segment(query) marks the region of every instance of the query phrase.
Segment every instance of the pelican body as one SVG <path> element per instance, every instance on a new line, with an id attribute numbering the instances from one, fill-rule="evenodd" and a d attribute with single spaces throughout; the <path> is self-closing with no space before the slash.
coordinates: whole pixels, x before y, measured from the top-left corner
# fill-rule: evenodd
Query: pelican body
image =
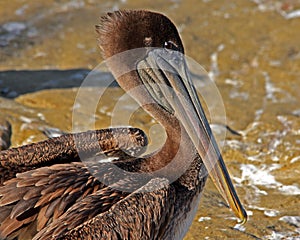
<path id="1" fill-rule="evenodd" d="M 155 152 L 141 157 L 148 140 L 141 130 L 133 128 L 115 128 L 64 135 L 41 142 L 5 150 L 0 152 L 0 184 L 0 238 L 5 239 L 155 239 L 182 239 L 190 226 L 198 206 L 200 197 L 208 175 L 212 177 L 216 186 L 238 218 L 244 223 L 247 217 L 235 191 L 189 75 L 185 61 L 183 44 L 173 23 L 162 14 L 141 10 L 111 12 L 102 17 L 96 28 L 100 47 L 110 69 L 121 87 L 126 91 L 154 118 L 164 127 L 167 137 L 163 147 Z M 123 52 L 130 52 L 124 58 Z M 140 49 L 136 55 L 134 49 Z"/>

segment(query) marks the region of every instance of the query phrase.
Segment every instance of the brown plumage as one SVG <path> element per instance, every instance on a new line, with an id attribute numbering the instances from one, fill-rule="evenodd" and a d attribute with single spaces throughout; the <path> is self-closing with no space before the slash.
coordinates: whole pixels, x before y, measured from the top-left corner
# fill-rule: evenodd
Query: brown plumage
<path id="1" fill-rule="evenodd" d="M 7 120 L 3 119 L 0 116 L 0 151 L 9 148 L 10 144 L 11 130 L 11 126 L 9 122 Z"/>
<path id="2" fill-rule="evenodd" d="M 99 38 L 99 44 L 110 68 L 122 88 L 127 91 L 140 103 L 142 107 L 164 126 L 167 136 L 165 144 L 158 152 L 142 157 L 138 157 L 147 144 L 147 138 L 141 130 L 129 128 L 112 129 L 65 135 L 42 142 L 0 152 L 1 165 L 0 210 L 0 234 L 1 238 L 36 239 L 181 239 L 188 229 L 196 210 L 208 173 L 215 179 L 216 185 L 238 217 L 245 221 L 246 214 L 239 201 L 231 182 L 192 84 L 187 76 L 181 76 L 187 72 L 182 72 L 186 67 L 183 56 L 175 54 L 184 52 L 181 40 L 175 27 L 171 21 L 161 14 L 145 11 L 118 11 L 104 16 L 96 28 Z M 157 83 L 163 83 L 179 93 L 174 95 Z M 127 55 L 115 55 L 135 48 L 142 48 L 137 52 L 131 52 Z M 171 68 L 173 72 L 166 71 L 165 66 Z M 158 48 L 163 48 L 162 54 Z M 139 91 L 132 91 L 137 87 Z M 183 101 L 181 94 L 185 97 Z"/>
<path id="3" fill-rule="evenodd" d="M 102 159 L 105 157 L 118 157 L 119 164 L 124 159 L 131 158 L 122 149 L 126 148 L 131 154 L 139 154 L 147 143 L 147 139 L 143 132 L 138 129 L 128 128 L 119 128 L 92 131 L 76 134 L 69 134 L 56 138 L 49 139 L 45 141 L 3 151 L 0 152 L 0 156 L 1 164 L 0 168 L 1 174 L 1 179 L 4 183 L 0 190 L 0 232 L 2 237 L 7 237 L 11 239 L 19 235 L 22 237 L 23 233 L 34 228 L 33 232 L 39 231 L 52 222 L 62 216 L 70 206 L 76 207 L 75 203 L 80 202 L 79 206 L 87 206 L 86 211 L 81 210 L 84 214 L 74 215 L 68 218 L 75 227 L 75 223 L 81 223 L 97 214 L 107 210 L 116 202 L 129 194 L 118 191 L 114 191 L 104 185 L 90 174 L 94 171 L 100 173 L 102 169 L 94 169 L 89 171 L 87 167 L 79 159 L 98 155 Z M 96 167 L 101 167 L 107 170 L 105 163 Z M 93 200 L 93 195 L 98 199 L 93 202 L 88 200 Z M 108 171 L 102 175 L 108 174 L 108 176 L 112 173 Z M 98 195 L 102 197 L 97 198 Z"/>

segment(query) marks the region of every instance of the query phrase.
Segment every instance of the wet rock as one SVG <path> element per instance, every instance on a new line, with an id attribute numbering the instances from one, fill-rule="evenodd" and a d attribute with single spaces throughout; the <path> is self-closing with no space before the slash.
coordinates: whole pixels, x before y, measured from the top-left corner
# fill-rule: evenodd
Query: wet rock
<path id="1" fill-rule="evenodd" d="M 108 72 L 100 72 L 94 71 L 93 76 L 89 76 L 88 84 L 85 80 L 90 72 L 90 69 L 72 69 L 68 70 L 23 70 L 18 71 L 14 70 L 4 71 L 0 71 L 0 96 L 7 98 L 15 98 L 22 94 L 34 92 L 41 90 L 48 89 L 63 88 L 80 87 L 84 83 L 85 86 L 104 86 L 106 81 L 112 82 L 112 86 L 118 86 L 116 82 L 114 82 L 112 75 Z"/>

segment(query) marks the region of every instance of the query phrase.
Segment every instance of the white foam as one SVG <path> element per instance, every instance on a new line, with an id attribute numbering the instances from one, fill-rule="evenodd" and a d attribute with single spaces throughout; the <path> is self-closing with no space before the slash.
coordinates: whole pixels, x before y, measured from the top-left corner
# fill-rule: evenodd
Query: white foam
<path id="1" fill-rule="evenodd" d="M 288 195 L 300 195 L 300 189 L 298 185 L 297 184 L 291 185 L 285 185 L 277 181 L 276 181 L 275 177 L 271 174 L 271 172 L 282 167 L 281 166 L 280 164 L 272 164 L 270 165 L 262 164 L 260 168 L 252 164 L 242 164 L 241 167 L 242 173 L 241 178 L 233 178 L 239 183 L 241 183 L 246 182 L 248 186 L 249 185 L 253 187 L 255 186 L 253 185 L 263 186 L 267 188 L 276 189 L 282 193 Z M 262 191 L 261 194 L 263 194 Z"/>
<path id="2" fill-rule="evenodd" d="M 241 224 L 236 224 L 233 228 L 236 230 L 243 232 L 246 230 L 245 226 Z"/>
<path id="3" fill-rule="evenodd" d="M 300 216 L 284 216 L 279 219 L 281 221 L 287 222 L 285 223 L 291 224 L 297 227 L 300 227 Z"/>
<path id="4" fill-rule="evenodd" d="M 271 170 L 280 168 L 280 164 L 273 164 L 269 166 L 262 164 L 262 166 L 260 169 L 256 166 L 252 164 L 242 164 L 241 167 L 242 172 L 242 176 L 241 177 L 242 181 L 247 181 L 250 183 L 257 185 L 269 186 L 270 187 L 278 186 L 278 182 L 276 181 L 274 176 L 270 174 Z"/>
<path id="5" fill-rule="evenodd" d="M 243 85 L 243 82 L 236 80 L 227 78 L 226 80 L 225 78 L 225 83 L 229 85 L 236 86 L 234 87 L 239 87 Z"/>
<path id="6" fill-rule="evenodd" d="M 216 52 L 212 53 L 210 57 L 211 61 L 211 65 L 210 70 L 208 73 L 208 75 L 214 82 L 216 78 L 219 74 L 218 61 L 218 56 L 219 52 L 221 52 L 225 47 L 225 45 L 224 44 L 220 44 L 218 47 Z"/>
<path id="7" fill-rule="evenodd" d="M 283 11 L 282 16 L 286 19 L 291 19 L 300 17 L 300 9 L 294 11 L 292 11 L 288 13 L 284 13 Z"/>
<path id="8" fill-rule="evenodd" d="M 290 162 L 290 163 L 294 163 L 300 160 L 300 156 L 295 156 L 297 157 L 292 158 Z"/>
<path id="9" fill-rule="evenodd" d="M 270 210 L 265 210 L 264 213 L 265 216 L 272 217 L 278 216 L 280 212 L 278 210 L 268 209 Z"/>
<path id="10" fill-rule="evenodd" d="M 200 217 L 198 220 L 198 222 L 202 222 L 211 220 L 211 217 Z"/>
<path id="11" fill-rule="evenodd" d="M 22 122 L 28 123 L 32 123 L 33 121 L 33 119 L 23 116 L 21 116 L 19 117 Z"/>
<path id="12" fill-rule="evenodd" d="M 300 195 L 300 188 L 296 185 L 283 185 L 279 187 L 279 190 L 283 193 L 287 195 Z"/>

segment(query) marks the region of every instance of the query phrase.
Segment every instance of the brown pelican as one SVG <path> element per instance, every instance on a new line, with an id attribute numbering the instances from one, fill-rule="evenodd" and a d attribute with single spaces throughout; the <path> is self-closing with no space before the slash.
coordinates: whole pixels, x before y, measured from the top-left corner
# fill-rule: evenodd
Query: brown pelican
<path id="1" fill-rule="evenodd" d="M 165 128 L 167 138 L 162 148 L 155 153 L 141 157 L 137 156 L 147 144 L 147 138 L 141 130 L 130 128 L 107 129 L 66 135 L 30 145 L 10 149 L 0 152 L 1 165 L 0 210 L 0 236 L 5 239 L 24 239 L 33 237 L 33 239 L 182 239 L 192 222 L 208 173 L 212 178 L 218 189 L 240 221 L 245 223 L 247 216 L 235 191 L 192 83 L 188 76 L 185 61 L 183 57 L 184 49 L 176 28 L 168 18 L 160 13 L 140 11 L 120 11 L 109 13 L 101 18 L 100 23 L 96 28 L 100 47 L 110 69 L 123 89 L 131 94 L 134 99 Z M 142 54 L 129 54 L 129 58 L 118 57 L 114 59 L 114 55 L 140 47 Z M 127 70 L 125 74 L 120 75 L 120 69 Z"/>

